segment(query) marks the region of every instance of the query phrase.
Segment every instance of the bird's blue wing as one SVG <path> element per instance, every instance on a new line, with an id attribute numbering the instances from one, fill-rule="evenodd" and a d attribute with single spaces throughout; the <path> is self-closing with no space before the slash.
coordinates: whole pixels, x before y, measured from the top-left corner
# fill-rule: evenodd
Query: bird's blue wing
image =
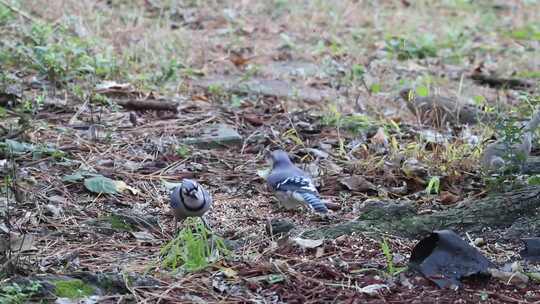
<path id="1" fill-rule="evenodd" d="M 318 192 L 311 180 L 309 178 L 301 176 L 296 176 L 292 177 L 286 178 L 276 183 L 273 188 L 277 191 L 303 192 L 308 193 L 318 194 Z"/>

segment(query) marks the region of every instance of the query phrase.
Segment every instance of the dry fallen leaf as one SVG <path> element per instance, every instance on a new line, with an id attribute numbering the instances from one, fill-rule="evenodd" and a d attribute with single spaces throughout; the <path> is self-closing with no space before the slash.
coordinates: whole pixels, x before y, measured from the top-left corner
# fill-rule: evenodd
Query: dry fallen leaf
<path id="1" fill-rule="evenodd" d="M 377 188 L 376 186 L 367 180 L 363 177 L 359 175 L 351 175 L 353 176 L 346 177 L 339 180 L 340 183 L 346 187 L 349 191 L 362 192 L 366 192 L 370 190 L 376 190 Z"/>
<path id="2" fill-rule="evenodd" d="M 23 252 L 37 250 L 37 249 L 34 245 L 34 243 L 35 239 L 33 235 L 29 234 L 25 234 L 23 235 L 19 235 L 14 238 L 12 238 L 10 244 L 10 248 L 12 252 Z"/>
<path id="3" fill-rule="evenodd" d="M 376 296 L 380 294 L 384 289 L 389 290 L 391 289 L 387 286 L 389 285 L 381 284 L 371 284 L 373 285 L 368 285 L 361 288 L 358 290 L 362 293 L 364 293 L 371 296 Z"/>
<path id="4" fill-rule="evenodd" d="M 298 237 L 296 238 L 292 238 L 291 240 L 295 243 L 302 248 L 306 249 L 310 249 L 318 247 L 322 245 L 324 240 L 320 239 L 321 240 L 303 239 Z"/>
<path id="5" fill-rule="evenodd" d="M 114 81 L 105 81 L 101 83 L 96 85 L 96 87 L 95 92 L 98 93 L 102 94 L 113 93 L 131 93 L 133 89 L 132 85 L 128 83 L 118 83 Z"/>
<path id="6" fill-rule="evenodd" d="M 371 142 L 377 145 L 379 145 L 386 148 L 387 147 L 389 142 L 387 137 L 384 131 L 384 128 L 380 127 L 376 133 L 372 138 L 371 136 Z"/>
<path id="7" fill-rule="evenodd" d="M 222 268 L 219 270 L 228 278 L 233 278 L 237 277 L 238 273 L 234 269 L 226 267 Z"/>
<path id="8" fill-rule="evenodd" d="M 441 204 L 446 205 L 454 204 L 460 200 L 460 197 L 450 192 L 446 191 L 442 191 L 440 194 L 440 200 Z"/>
<path id="9" fill-rule="evenodd" d="M 122 192 L 126 190 L 129 190 L 132 194 L 136 195 L 139 194 L 140 191 L 139 190 L 128 185 L 125 182 L 121 181 L 114 181 L 114 183 L 118 192 Z"/>

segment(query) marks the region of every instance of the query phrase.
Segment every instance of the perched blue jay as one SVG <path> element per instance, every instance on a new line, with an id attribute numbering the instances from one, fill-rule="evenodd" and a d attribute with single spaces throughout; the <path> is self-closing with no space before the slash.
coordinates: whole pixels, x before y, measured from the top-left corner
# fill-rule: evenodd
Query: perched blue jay
<path id="1" fill-rule="evenodd" d="M 178 221 L 182 221 L 188 217 L 201 217 L 205 225 L 209 227 L 203 216 L 208 210 L 212 203 L 212 199 L 209 193 L 198 183 L 192 180 L 184 179 L 181 185 L 174 188 L 171 193 L 170 198 L 170 205 L 175 218 L 174 230 L 176 231 Z"/>
<path id="2" fill-rule="evenodd" d="M 309 176 L 304 172 L 293 164 L 285 151 L 279 150 L 271 152 L 272 169 L 267 178 L 268 185 L 273 190 L 275 195 L 283 206 L 287 209 L 292 209 L 304 204 L 308 206 L 313 210 L 320 213 L 327 213 L 328 210 L 325 204 L 320 200 L 318 192 Z"/>

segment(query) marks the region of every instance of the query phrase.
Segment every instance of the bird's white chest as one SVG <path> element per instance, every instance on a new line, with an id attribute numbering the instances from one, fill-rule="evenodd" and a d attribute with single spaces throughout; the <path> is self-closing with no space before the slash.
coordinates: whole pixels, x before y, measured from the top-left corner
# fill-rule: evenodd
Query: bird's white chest
<path id="1" fill-rule="evenodd" d="M 277 192 L 275 195 L 279 201 L 282 206 L 287 209 L 293 209 L 297 208 L 302 205 L 303 200 L 302 197 L 295 193 L 288 191 L 286 192 Z"/>

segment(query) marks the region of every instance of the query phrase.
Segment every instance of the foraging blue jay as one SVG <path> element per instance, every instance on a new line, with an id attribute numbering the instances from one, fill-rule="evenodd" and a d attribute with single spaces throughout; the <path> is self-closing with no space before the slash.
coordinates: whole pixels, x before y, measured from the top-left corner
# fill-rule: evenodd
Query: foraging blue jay
<path id="1" fill-rule="evenodd" d="M 293 164 L 284 150 L 275 150 L 271 154 L 272 169 L 267 178 L 267 183 L 283 206 L 287 209 L 292 209 L 305 204 L 315 211 L 321 213 L 327 213 L 328 210 L 325 204 L 320 200 L 318 192 L 309 176 L 304 172 Z"/>
<path id="2" fill-rule="evenodd" d="M 209 227 L 203 216 L 208 210 L 212 203 L 212 199 L 208 191 L 203 188 L 200 184 L 192 180 L 184 179 L 181 185 L 174 188 L 171 193 L 170 198 L 170 205 L 175 218 L 174 229 L 176 232 L 178 221 L 182 221 L 188 217 L 200 217 L 205 225 Z"/>

